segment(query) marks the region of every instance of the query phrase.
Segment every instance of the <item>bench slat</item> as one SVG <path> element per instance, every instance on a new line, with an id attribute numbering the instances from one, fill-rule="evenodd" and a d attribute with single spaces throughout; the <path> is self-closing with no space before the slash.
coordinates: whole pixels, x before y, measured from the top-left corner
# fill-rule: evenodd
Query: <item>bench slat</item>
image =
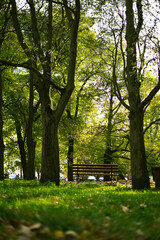
<path id="1" fill-rule="evenodd" d="M 104 170 L 96 169 L 98 170 L 92 169 L 73 169 L 74 172 L 87 172 L 85 173 L 90 172 L 95 173 L 93 172 L 97 173 L 101 172 L 106 173 L 112 173 L 110 172 L 114 173 L 112 172 L 118 173 L 119 172 L 118 169 L 112 170 L 113 171 L 109 170 L 102 169 Z"/>
<path id="2" fill-rule="evenodd" d="M 72 166 L 73 172 L 77 177 L 77 181 L 79 177 L 79 176 L 86 175 L 93 175 L 110 176 L 111 178 L 111 182 L 113 176 L 118 176 L 119 171 L 118 168 L 118 164 L 73 164 Z"/>
<path id="3" fill-rule="evenodd" d="M 108 167 L 113 166 L 117 166 L 118 168 L 118 164 L 72 164 L 72 166 L 86 166 L 90 167 L 88 166 L 92 167 L 96 166 L 94 167 L 100 166 L 104 166 L 105 167 L 110 166 Z"/>
<path id="4" fill-rule="evenodd" d="M 109 174 L 107 173 L 103 174 L 104 173 L 97 173 L 99 174 L 95 173 L 96 174 L 90 173 L 75 173 L 76 177 L 78 175 L 92 175 L 90 176 L 94 175 L 98 175 L 99 177 L 99 175 L 104 176 L 111 176 L 110 172 Z M 118 172 L 117 174 L 115 173 L 113 173 L 112 176 L 118 176 Z"/>

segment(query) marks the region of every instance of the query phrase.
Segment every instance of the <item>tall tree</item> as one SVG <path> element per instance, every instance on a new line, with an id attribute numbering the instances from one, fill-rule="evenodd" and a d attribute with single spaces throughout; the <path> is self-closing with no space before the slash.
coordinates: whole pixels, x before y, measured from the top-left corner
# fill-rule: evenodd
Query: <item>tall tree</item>
<path id="1" fill-rule="evenodd" d="M 133 189 L 139 189 L 150 188 L 149 179 L 147 168 L 146 159 L 144 140 L 143 126 L 144 120 L 144 109 L 149 103 L 160 88 L 160 78 L 157 84 L 145 99 L 142 102 L 140 95 L 140 85 L 141 87 L 140 80 L 138 75 L 137 66 L 137 51 L 136 47 L 139 37 L 139 35 L 143 25 L 143 17 L 142 0 L 137 0 L 136 2 L 138 14 L 138 22 L 136 28 L 134 20 L 135 18 L 135 13 L 133 9 L 133 0 L 126 0 L 126 19 L 127 23 L 126 30 L 127 54 L 127 78 L 129 101 L 129 105 L 128 110 L 129 108 L 130 130 L 130 139 L 131 159 L 132 183 Z"/>
<path id="2" fill-rule="evenodd" d="M 28 155 L 27 172 L 27 178 L 28 180 L 32 180 L 35 179 L 35 152 L 36 142 L 33 135 L 34 123 L 35 119 L 35 115 L 38 109 L 40 102 L 39 100 L 35 106 L 34 105 L 34 78 L 35 72 L 34 74 L 31 70 L 30 72 L 30 76 L 29 93 L 29 109 L 28 113 L 27 130 L 26 128 L 27 134 L 26 132 L 27 138 L 27 143 Z"/>
<path id="3" fill-rule="evenodd" d="M 35 73 L 34 82 L 40 97 L 43 129 L 42 152 L 41 182 L 52 181 L 59 185 L 59 155 L 58 130 L 59 122 L 73 90 L 74 88 L 74 81 L 77 50 L 77 38 L 80 15 L 80 0 L 75 0 L 74 4 L 74 8 L 71 8 L 67 0 L 63 0 L 61 4 L 64 11 L 65 10 L 69 25 L 70 33 L 70 49 L 68 57 L 68 65 L 67 82 L 64 87 L 58 86 L 54 80 L 53 69 L 52 50 L 52 43 L 57 40 L 53 38 L 53 5 L 52 0 L 47 1 L 43 7 L 47 7 L 47 22 L 45 32 L 41 32 L 38 22 L 38 11 L 36 11 L 36 5 L 33 0 L 26 0 L 29 6 L 31 25 L 27 28 L 31 27 L 32 41 L 29 42 L 31 46 L 27 45 L 27 41 L 25 41 L 25 36 L 20 23 L 16 4 L 16 0 L 10 0 L 12 7 L 12 17 L 13 23 L 17 36 L 19 42 L 28 60 L 26 63 L 21 63 L 17 64 L 5 61 L 1 61 L 2 64 L 25 67 L 29 69 Z M 55 109 L 53 109 L 52 99 L 50 93 L 51 87 L 59 91 L 61 93 Z"/>
<path id="4" fill-rule="evenodd" d="M 4 148 L 3 131 L 3 79 L 2 73 L 3 69 L 4 68 L 0 67 L 0 180 L 3 180 L 4 178 Z M 0 6 L 0 19 L 1 23 L 0 30 L 0 52 L 1 54 L 1 49 L 3 42 L 5 38 L 6 29 L 8 20 L 8 16 L 9 6 L 5 1 L 1 1 Z"/>
<path id="5" fill-rule="evenodd" d="M 3 180 L 4 178 L 4 148 L 3 133 L 3 119 L 2 110 L 3 104 L 2 89 L 2 79 L 1 68 L 0 70 L 0 180 Z"/>
<path id="6" fill-rule="evenodd" d="M 23 178 L 26 179 L 27 179 L 27 159 L 26 155 L 25 142 L 25 138 L 23 138 L 22 133 L 22 128 L 20 120 L 15 116 L 15 122 L 17 137 L 18 144 L 20 153 L 21 163 L 22 170 L 23 174 Z"/>
<path id="7" fill-rule="evenodd" d="M 158 91 L 160 87 L 160 77 L 158 73 L 158 82 L 154 88 L 149 92 L 148 96 L 143 96 L 141 90 L 141 89 L 148 64 L 154 60 L 150 58 L 151 54 L 147 54 L 146 49 L 154 54 L 153 48 L 156 49 L 157 39 L 154 32 L 157 21 L 153 11 L 159 12 L 155 9 L 153 10 L 148 1 L 148 3 L 151 8 L 146 7 L 143 0 L 127 0 L 125 1 L 107 1 L 108 5 L 103 6 L 102 16 L 104 17 L 105 10 L 108 11 L 106 15 L 106 22 L 107 27 L 105 32 L 102 26 L 102 35 L 108 46 L 111 40 L 111 35 L 114 39 L 119 36 L 118 45 L 121 51 L 121 55 L 124 65 L 123 75 L 120 69 L 116 68 L 116 77 L 114 82 L 116 95 L 129 112 L 130 130 L 130 146 L 131 158 L 132 180 L 133 189 L 138 189 L 149 188 L 149 178 L 147 169 L 143 129 L 144 115 L 145 111 L 152 99 Z M 148 17 L 149 13 L 153 23 L 151 27 L 148 23 L 147 18 L 143 18 L 143 11 Z M 152 49 L 150 47 L 156 40 L 156 43 Z M 124 49 L 127 42 L 126 52 Z M 109 26 L 111 26 L 111 31 L 109 31 Z M 123 98 L 121 94 L 123 91 Z M 122 84 L 123 84 L 123 88 L 121 89 Z M 149 56 L 149 61 L 147 58 Z M 125 37 L 126 43 L 124 40 Z"/>

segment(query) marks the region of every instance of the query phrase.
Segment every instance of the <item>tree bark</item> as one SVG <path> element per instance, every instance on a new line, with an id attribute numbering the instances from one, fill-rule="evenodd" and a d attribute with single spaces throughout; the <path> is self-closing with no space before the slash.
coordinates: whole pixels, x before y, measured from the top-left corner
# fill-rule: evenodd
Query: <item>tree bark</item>
<path id="1" fill-rule="evenodd" d="M 112 143 L 111 139 L 113 124 L 112 126 L 113 114 L 113 87 L 111 82 L 110 100 L 109 107 L 108 123 L 107 128 L 106 143 L 106 148 L 104 156 L 104 163 L 111 163 L 112 159 L 112 145 L 111 147 Z"/>
<path id="2" fill-rule="evenodd" d="M 130 121 L 130 144 L 131 156 L 132 188 L 135 189 L 145 189 L 143 188 L 150 189 L 148 170 L 147 172 L 147 167 L 145 151 L 144 139 L 143 126 L 143 108 L 141 103 L 140 94 L 140 84 L 137 73 L 137 62 L 136 45 L 141 27 L 143 22 L 142 9 L 139 9 L 138 16 L 140 13 L 139 21 L 136 30 L 134 26 L 134 22 L 133 1 L 131 0 L 126 0 L 126 13 L 127 25 L 126 30 L 127 52 L 127 75 L 128 89 L 129 99 L 130 113 L 129 117 Z M 141 1 L 137 0 L 137 4 L 138 2 L 140 7 Z"/>
<path id="3" fill-rule="evenodd" d="M 4 148 L 3 133 L 3 117 L 2 112 L 3 104 L 2 89 L 2 80 L 1 69 L 0 72 L 0 180 L 4 180 Z"/>
<path id="4" fill-rule="evenodd" d="M 3 90 L 2 73 L 2 69 L 0 69 L 0 180 L 4 180 L 4 147 L 5 149 L 3 138 Z M 9 3 L 7 7 L 6 7 L 3 1 L 1 1 L 0 6 L 0 12 L 1 16 L 4 16 L 1 18 L 0 35 L 0 47 L 1 49 L 4 39 L 5 39 L 6 29 L 8 21 L 8 14 L 10 7 Z"/>
<path id="5" fill-rule="evenodd" d="M 57 186 L 58 184 L 59 186 L 59 174 L 60 170 L 59 167 L 59 153 L 58 134 L 58 124 L 56 121 L 55 117 L 55 113 L 48 105 L 48 109 L 45 105 L 43 100 L 42 105 L 42 122 L 43 126 L 42 147 L 42 153 L 41 172 L 41 180 L 40 178 L 41 183 L 43 183 L 48 181 L 55 182 Z"/>
<path id="6" fill-rule="evenodd" d="M 54 182 L 59 186 L 59 156 L 58 133 L 58 127 L 60 120 L 74 88 L 74 82 L 76 62 L 77 50 L 77 39 L 79 23 L 80 15 L 80 0 L 75 0 L 74 18 L 70 7 L 68 7 L 68 0 L 63 0 L 63 4 L 65 8 L 70 27 L 71 38 L 70 43 L 70 50 L 69 57 L 68 70 L 67 83 L 65 88 L 63 89 L 56 85 L 52 79 L 52 67 L 51 63 L 52 41 L 53 36 L 52 35 L 53 26 L 52 15 L 53 11 L 52 6 L 52 1 L 50 0 L 48 2 L 48 23 L 47 21 L 48 30 L 46 34 L 44 32 L 44 36 L 46 36 L 45 42 L 47 42 L 47 51 L 44 52 L 41 44 L 42 40 L 39 32 L 35 8 L 33 0 L 27 0 L 30 9 L 31 19 L 32 34 L 34 43 L 33 45 L 34 51 L 30 50 L 31 48 L 26 43 L 23 36 L 23 32 L 20 25 L 18 18 L 17 9 L 15 0 L 11 0 L 12 10 L 12 16 L 13 24 L 15 28 L 18 40 L 21 46 L 29 60 L 25 67 L 34 70 L 38 77 L 40 77 L 39 82 L 35 81 L 34 83 L 40 96 L 42 113 L 43 134 L 42 145 L 42 154 L 41 177 L 41 182 L 45 182 L 50 181 Z M 60 91 L 61 96 L 54 111 L 52 108 L 51 100 L 49 96 L 50 85 Z M 37 60 L 41 62 L 42 71 L 39 71 L 36 66 Z M 34 50 L 36 45 L 36 51 Z M 36 52 L 36 55 L 33 53 Z"/>
<path id="7" fill-rule="evenodd" d="M 34 114 L 33 104 L 34 98 L 34 89 L 33 80 L 34 74 L 31 70 L 30 73 L 30 88 L 29 105 L 29 113 L 27 129 L 27 139 L 28 157 L 28 163 L 27 170 L 28 168 L 27 178 L 28 180 L 32 180 L 35 179 L 35 151 L 36 143 L 33 138 L 33 132 Z"/>
<path id="8" fill-rule="evenodd" d="M 144 142 L 143 123 L 143 111 L 138 111 L 138 110 L 133 113 L 130 113 L 130 142 L 131 158 L 131 162 L 132 182 L 132 188 L 135 189 L 145 189 L 143 188 L 149 189 L 150 185 L 149 184 L 149 180 L 146 161 L 145 147 Z"/>
<path id="9" fill-rule="evenodd" d="M 16 129 L 17 135 L 18 144 L 20 152 L 21 160 L 23 174 L 23 178 L 26 179 L 27 179 L 27 166 L 26 155 L 25 146 L 25 142 L 22 137 L 21 130 L 20 122 L 17 120 L 15 120 Z"/>
<path id="10" fill-rule="evenodd" d="M 49 97 L 49 87 L 47 81 L 44 82 L 43 89 L 41 88 L 40 94 L 42 110 L 43 133 L 42 150 L 42 157 L 41 178 L 41 182 L 51 181 L 56 183 L 56 185 L 59 185 L 60 166 L 59 163 L 59 155 L 58 132 L 58 126 L 63 113 L 73 91 L 74 87 L 75 69 L 76 65 L 77 49 L 77 40 L 79 23 L 80 13 L 80 1 L 76 0 L 76 4 L 75 19 L 72 19 L 71 13 L 67 6 L 67 2 L 64 0 L 64 3 L 66 7 L 66 11 L 70 25 L 71 36 L 70 51 L 68 69 L 67 84 L 65 89 L 61 92 L 61 96 L 57 105 L 57 107 L 53 112 L 51 101 Z M 48 72 L 50 77 L 51 75 L 48 67 L 47 74 Z M 48 82 L 52 82 L 50 78 L 49 80 Z M 51 33 L 47 33 L 50 35 L 51 37 Z M 49 62 L 49 58 L 48 60 L 47 62 Z"/>
<path id="11" fill-rule="evenodd" d="M 112 126 L 113 114 L 113 86 L 112 86 L 113 84 L 111 83 L 110 100 L 109 110 L 108 121 L 107 129 L 106 142 L 106 149 L 104 155 L 104 164 L 111 164 L 113 160 L 112 153 L 112 143 L 111 139 L 112 131 L 113 124 Z M 104 177 L 104 181 L 110 181 L 110 177 L 105 175 Z"/>
<path id="12" fill-rule="evenodd" d="M 72 166 L 73 162 L 74 145 L 74 140 L 71 135 L 72 134 L 69 134 L 68 143 L 68 152 L 67 156 L 68 162 L 68 181 L 73 181 L 73 170 Z"/>

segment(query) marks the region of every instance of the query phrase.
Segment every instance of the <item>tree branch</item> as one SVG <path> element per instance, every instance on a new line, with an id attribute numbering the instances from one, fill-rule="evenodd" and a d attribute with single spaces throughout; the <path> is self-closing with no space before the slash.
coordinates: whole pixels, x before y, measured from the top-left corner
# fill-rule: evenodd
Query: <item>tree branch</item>
<path id="1" fill-rule="evenodd" d="M 145 128 L 144 133 L 145 134 L 148 129 L 153 125 L 160 121 L 160 119 L 156 119 L 156 120 L 152 122 Z"/>
<path id="2" fill-rule="evenodd" d="M 68 0 L 63 0 L 64 8 L 65 6 L 66 13 L 68 20 L 70 23 L 71 25 L 73 23 L 74 19 L 73 19 L 71 14 L 70 9 L 68 6 Z M 73 12 L 74 14 L 76 13 L 74 12 Z"/>
<path id="3" fill-rule="evenodd" d="M 71 35 L 70 48 L 69 60 L 68 67 L 67 83 L 66 87 L 65 92 L 62 94 L 56 109 L 57 120 L 59 121 L 69 100 L 74 88 L 75 73 L 76 67 L 77 48 L 77 41 L 79 24 L 80 16 L 80 0 L 75 0 L 76 4 L 76 7 L 75 18 L 71 20 L 71 23 L 69 20 L 70 26 L 70 33 Z M 66 7 L 66 10 L 70 15 L 72 17 L 71 14 Z M 67 0 L 63 0 L 64 3 L 67 3 Z"/>
<path id="4" fill-rule="evenodd" d="M 0 66 L 4 66 L 2 65 L 16 67 L 21 67 L 32 71 L 36 73 L 38 77 L 42 78 L 41 79 L 46 81 L 47 78 L 47 80 L 50 84 L 51 85 L 56 89 L 60 91 L 62 94 L 65 90 L 65 88 L 61 88 L 55 84 L 50 80 L 48 79 L 49 77 L 40 73 L 37 69 L 28 64 L 28 62 L 20 63 L 14 63 L 10 61 L 0 60 Z"/>
<path id="5" fill-rule="evenodd" d="M 67 8 L 72 12 L 75 14 L 75 11 L 66 4 L 63 2 L 64 3 L 61 2 L 52 0 L 53 3 L 62 5 L 63 6 L 66 8 Z"/>
<path id="6" fill-rule="evenodd" d="M 38 51 L 39 58 L 41 61 L 41 63 L 43 63 L 44 57 L 43 51 L 41 47 L 40 36 L 39 34 L 37 21 L 35 9 L 34 5 L 33 0 L 27 0 L 27 2 L 30 8 L 31 15 L 31 19 L 32 33 L 33 38 L 35 46 L 37 47 L 35 48 L 39 50 Z"/>
<path id="7" fill-rule="evenodd" d="M 76 104 L 76 108 L 74 117 L 76 118 L 78 114 L 79 104 L 80 95 L 83 90 L 84 87 L 87 82 L 94 74 L 93 72 L 93 74 L 87 77 L 83 83 L 77 95 Z"/>
<path id="8" fill-rule="evenodd" d="M 140 105 L 140 108 L 143 109 L 153 98 L 159 90 L 160 88 L 160 78 L 157 84 L 152 90 L 149 94 L 142 102 Z M 160 70 L 159 73 L 160 75 Z"/>
<path id="9" fill-rule="evenodd" d="M 142 4 L 142 0 L 137 0 L 136 5 L 137 3 L 138 17 L 138 21 L 137 28 L 135 30 L 137 37 L 138 38 L 140 32 L 143 24 L 143 17 Z"/>
<path id="10" fill-rule="evenodd" d="M 1 34 L 0 43 L 0 47 L 1 47 L 5 36 L 7 23 L 9 18 L 8 19 L 7 15 L 9 11 L 10 5 L 9 3 L 8 6 L 5 12 L 4 13 L 5 15 L 4 20 L 4 24 L 2 25 Z"/>
<path id="11" fill-rule="evenodd" d="M 63 94 L 65 92 L 65 88 L 62 88 L 56 85 L 55 83 L 50 80 L 48 80 L 48 81 L 52 87 L 59 91 Z"/>
<path id="12" fill-rule="evenodd" d="M 2 60 L 0 60 L 0 66 L 4 66 L 2 65 L 16 67 L 21 67 L 26 69 L 31 70 L 37 74 L 40 78 L 44 79 L 44 77 L 36 68 L 32 67 L 29 63 L 29 61 L 22 63 L 14 63 L 10 61 Z"/>
<path id="13" fill-rule="evenodd" d="M 13 23 L 14 27 L 16 31 L 17 37 L 20 44 L 25 53 L 28 57 L 29 58 L 31 58 L 31 52 L 29 48 L 25 42 L 25 40 L 24 40 L 20 25 L 18 19 L 17 13 L 17 9 L 15 0 L 10 0 L 12 7 L 12 11 L 11 11 Z"/>

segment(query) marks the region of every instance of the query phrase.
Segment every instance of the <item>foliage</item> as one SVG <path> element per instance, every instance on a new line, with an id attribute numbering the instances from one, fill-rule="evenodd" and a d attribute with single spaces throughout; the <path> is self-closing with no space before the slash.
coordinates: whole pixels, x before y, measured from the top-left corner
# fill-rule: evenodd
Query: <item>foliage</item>
<path id="1" fill-rule="evenodd" d="M 74 140 L 74 161 L 89 161 L 95 163 L 102 163 L 106 146 L 106 139 L 109 110 L 109 103 L 111 88 L 111 83 L 113 83 L 113 67 L 115 67 L 115 74 L 117 79 L 119 91 L 121 92 L 123 100 L 128 104 L 128 96 L 126 82 L 126 45 L 125 36 L 126 30 L 125 1 L 110 0 L 108 1 L 92 0 L 86 1 L 81 1 L 82 7 L 82 11 L 79 29 L 75 88 L 67 107 L 71 110 L 72 119 L 68 119 L 65 111 L 59 130 L 60 134 L 60 155 L 61 165 L 65 166 L 67 157 L 68 136 L 70 132 Z M 3 94 L 4 104 L 3 108 L 4 124 L 5 158 L 6 168 L 14 170 L 12 161 L 20 158 L 17 143 L 14 123 L 16 118 L 20 119 L 23 137 L 25 139 L 26 133 L 28 114 L 29 78 L 29 71 L 21 68 L 16 69 L 12 67 L 4 70 L 2 76 L 4 80 L 4 89 Z M 47 9 L 47 1 L 34 1 L 41 44 L 45 58 L 48 54 L 51 56 L 52 80 L 58 87 L 65 88 L 67 78 L 69 51 L 69 25 L 65 11 L 61 4 L 57 4 L 53 0 L 53 32 L 51 48 L 48 53 L 47 32 L 48 25 L 44 23 L 48 22 Z M 157 41 L 157 27 L 159 20 L 158 9 L 157 5 L 151 4 L 149 1 L 143 0 L 143 7 L 144 17 L 143 26 L 137 44 L 138 74 L 138 79 L 140 87 L 140 96 L 142 100 L 147 97 L 151 89 L 156 85 L 157 79 L 157 70 L 155 67 L 157 63 L 157 52 L 159 47 Z M 126 172 L 125 165 L 130 166 L 129 151 L 129 124 L 128 113 L 120 104 L 114 90 L 114 101 L 113 108 L 119 107 L 112 120 L 112 145 L 114 149 L 113 157 L 114 161 L 120 163 L 124 172 Z M 159 95 L 157 95 L 145 110 L 144 129 L 147 160 L 149 170 L 160 162 L 159 153 Z M 11 17 L 9 14 L 9 21 L 6 29 L 4 41 L 0 53 L 0 59 L 4 59 L 15 63 L 23 63 L 28 64 L 27 58 L 18 42 L 16 35 L 11 22 Z M 22 30 L 24 41 L 32 52 L 36 57 L 37 69 L 42 73 L 43 64 L 41 64 L 37 47 L 31 29 L 31 17 L 29 11 L 28 1 L 26 1 L 22 8 L 18 3 L 18 16 Z M 40 169 L 42 142 L 42 126 L 41 120 L 34 123 L 34 137 L 37 143 L 36 148 L 37 170 Z M 61 95 L 53 86 L 49 93 L 51 101 L 51 106 L 55 110 Z M 135 26 L 137 23 L 138 17 L 136 9 L 136 4 L 134 3 Z M 79 97 L 78 113 L 75 118 L 77 97 Z M 39 98 L 35 90 L 35 99 L 34 103 L 36 104 Z M 69 1 L 74 10 L 73 1 Z M 5 0 L 1 4 L 9 2 Z M 0 17 L 3 21 L 3 13 Z"/>

